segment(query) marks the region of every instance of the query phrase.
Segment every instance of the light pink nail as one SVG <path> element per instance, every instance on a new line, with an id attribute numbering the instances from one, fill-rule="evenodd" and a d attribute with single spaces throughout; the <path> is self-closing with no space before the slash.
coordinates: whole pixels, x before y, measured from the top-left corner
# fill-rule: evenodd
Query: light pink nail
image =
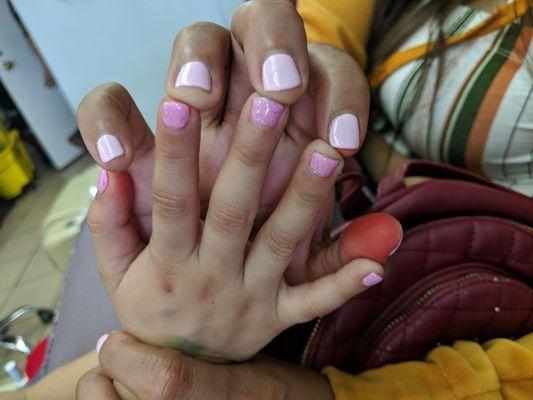
<path id="1" fill-rule="evenodd" d="M 102 169 L 101 168 L 99 175 L 97 185 L 97 189 L 100 194 L 104 193 L 106 188 L 107 188 L 108 182 L 108 175 L 106 170 Z"/>
<path id="2" fill-rule="evenodd" d="M 315 175 L 322 178 L 328 178 L 338 166 L 339 160 L 332 159 L 328 158 L 317 152 L 313 152 L 310 159 L 308 166 L 309 170 Z"/>
<path id="3" fill-rule="evenodd" d="M 124 154 L 124 150 L 119 140 L 115 136 L 108 134 L 104 134 L 97 140 L 97 146 L 100 158 L 102 162 L 106 163 Z"/>
<path id="4" fill-rule="evenodd" d="M 279 103 L 264 97 L 254 97 L 252 100 L 252 120 L 254 124 L 265 127 L 274 128 L 277 124 L 284 111 L 284 106 Z"/>
<path id="5" fill-rule="evenodd" d="M 383 280 L 383 277 L 373 272 L 365 276 L 362 281 L 363 285 L 369 287 L 373 286 L 379 283 Z"/>
<path id="6" fill-rule="evenodd" d="M 103 334 L 98 340 L 96 344 L 96 351 L 98 355 L 100 351 L 102 346 L 103 346 L 104 342 L 108 339 L 109 335 L 110 334 Z"/>
<path id="7" fill-rule="evenodd" d="M 182 129 L 187 126 L 191 115 L 190 111 L 190 107 L 186 104 L 179 102 L 165 101 L 162 106 L 161 110 L 163 123 L 168 127 L 175 129 Z"/>
<path id="8" fill-rule="evenodd" d="M 262 70 L 263 86 L 266 91 L 280 91 L 290 89 L 297 87 L 301 84 L 301 79 L 296 65 L 292 57 L 287 54 L 273 54 L 266 59 L 263 64 Z"/>
<path id="9" fill-rule="evenodd" d="M 201 62 L 197 61 L 193 61 L 183 65 L 179 72 L 175 83 L 175 87 L 198 87 L 207 91 L 211 91 L 212 84 L 211 77 L 209 71 L 205 65 Z"/>
<path id="10" fill-rule="evenodd" d="M 357 149 L 360 145 L 360 127 L 358 118 L 354 114 L 345 113 L 334 118 L 330 125 L 329 136 L 330 144 L 334 147 L 342 149 Z"/>

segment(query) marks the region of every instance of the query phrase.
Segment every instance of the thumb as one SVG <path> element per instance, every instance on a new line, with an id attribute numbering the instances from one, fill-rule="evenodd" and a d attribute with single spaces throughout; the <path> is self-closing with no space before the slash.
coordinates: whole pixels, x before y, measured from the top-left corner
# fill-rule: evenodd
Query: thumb
<path id="1" fill-rule="evenodd" d="M 388 259 L 401 244 L 403 234 L 401 225 L 395 218 L 385 213 L 375 213 L 366 215 L 351 221 L 342 233 L 340 238 L 327 247 L 316 252 L 311 259 L 308 267 L 310 276 L 315 279 L 337 271 L 353 260 L 362 258 L 372 260 L 384 266 Z"/>

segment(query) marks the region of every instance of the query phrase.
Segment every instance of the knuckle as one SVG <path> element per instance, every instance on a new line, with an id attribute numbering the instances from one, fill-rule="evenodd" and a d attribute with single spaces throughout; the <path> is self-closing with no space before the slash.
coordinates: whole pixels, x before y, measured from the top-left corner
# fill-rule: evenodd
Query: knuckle
<path id="1" fill-rule="evenodd" d="M 311 43 L 308 48 L 310 61 L 313 70 L 314 80 L 318 82 L 318 86 L 329 85 L 335 87 L 341 87 L 345 90 L 357 93 L 357 98 L 360 99 L 362 95 L 365 100 L 370 96 L 370 87 L 364 72 L 358 62 L 349 54 L 345 51 L 329 44 L 321 43 Z M 346 85 L 346 77 L 350 77 L 350 84 Z"/>
<path id="2" fill-rule="evenodd" d="M 263 165 L 267 162 L 269 158 L 269 154 L 266 154 L 264 148 L 260 148 L 260 146 L 256 146 L 249 144 L 243 143 L 242 141 L 235 144 L 234 148 L 235 156 L 240 163 L 247 168 L 255 168 Z"/>
<path id="3" fill-rule="evenodd" d="M 254 6 L 254 2 L 244 2 L 237 8 L 232 17 L 231 23 L 231 27 L 232 31 L 240 31 L 240 29 L 245 18 L 250 8 Z"/>
<path id="4" fill-rule="evenodd" d="M 92 235 L 98 235 L 106 231 L 106 224 L 98 215 L 95 202 L 90 207 L 87 218 L 87 224 L 89 231 Z"/>
<path id="5" fill-rule="evenodd" d="M 221 34 L 225 35 L 228 31 L 223 27 L 219 25 L 212 22 L 204 21 L 200 21 L 191 24 L 183 28 L 176 36 L 174 43 L 174 47 L 177 48 L 182 47 L 183 43 L 194 42 L 198 42 L 198 39 L 201 38 L 212 37 L 212 35 L 217 35 Z"/>
<path id="6" fill-rule="evenodd" d="M 90 370 L 81 376 L 76 385 L 76 399 L 80 400 L 93 398 L 93 394 L 94 386 L 98 384 L 98 379 L 96 370 Z"/>
<path id="7" fill-rule="evenodd" d="M 152 192 L 153 209 L 160 215 L 165 218 L 178 218 L 184 216 L 190 209 L 190 200 L 191 196 L 176 195 L 163 188 L 155 186 Z"/>
<path id="8" fill-rule="evenodd" d="M 301 25 L 303 30 L 303 20 L 290 0 L 271 0 L 262 2 L 248 2 L 241 4 L 234 14 L 231 23 L 232 31 L 237 31 L 243 33 L 243 29 L 253 33 L 257 28 L 258 24 L 262 24 L 265 20 L 265 15 L 274 15 L 277 22 L 276 26 L 286 26 L 287 22 L 294 26 L 296 22 Z"/>
<path id="9" fill-rule="evenodd" d="M 317 57 L 321 59 L 328 60 L 332 59 L 335 60 L 334 66 L 338 68 L 339 67 L 348 67 L 352 71 L 356 69 L 360 70 L 359 64 L 357 62 L 350 54 L 343 50 L 339 48 L 329 44 L 320 42 L 316 42 L 309 44 L 308 49 L 310 56 Z"/>
<path id="10" fill-rule="evenodd" d="M 106 340 L 106 346 L 105 348 L 109 349 L 110 348 L 119 348 L 123 347 L 128 344 L 132 341 L 131 337 L 124 333 L 119 331 L 113 331 L 115 332 L 111 332 Z M 102 347 L 102 352 L 104 348 L 104 347 Z"/>
<path id="11" fill-rule="evenodd" d="M 301 19 L 294 6 L 289 0 L 271 0 L 267 2 L 251 2 L 250 5 L 246 11 L 245 17 L 253 22 L 262 21 L 267 13 L 275 13 L 276 20 L 280 21 L 283 23 L 292 19 L 295 18 Z"/>
<path id="12" fill-rule="evenodd" d="M 307 209 L 311 208 L 315 208 L 317 205 L 322 204 L 325 198 L 325 194 L 323 190 L 318 189 L 302 183 L 295 185 L 293 190 L 295 194 L 294 198 L 297 206 Z"/>
<path id="13" fill-rule="evenodd" d="M 326 252 L 321 254 L 318 261 L 319 271 L 317 271 L 320 276 L 326 276 L 332 273 L 337 271 L 337 270 L 342 264 L 340 258 L 340 252 L 336 250 L 335 246 L 330 246 L 326 251 Z"/>
<path id="14" fill-rule="evenodd" d="M 180 167 L 183 163 L 183 161 L 193 156 L 189 150 L 181 146 L 177 146 L 172 140 L 164 140 L 161 136 L 160 141 L 157 147 L 157 151 L 156 158 L 157 156 L 158 165 L 166 171 L 171 173 L 176 174 L 180 172 Z"/>
<path id="15" fill-rule="evenodd" d="M 114 82 L 110 82 L 108 83 L 104 83 L 97 86 L 82 99 L 77 109 L 77 115 L 78 121 L 84 117 L 87 112 L 94 109 L 95 106 L 100 105 L 105 105 L 109 104 L 118 105 L 122 109 L 124 108 L 121 99 L 129 98 L 129 93 L 125 87 L 118 83 Z"/>
<path id="16" fill-rule="evenodd" d="M 251 222 L 250 223 L 251 218 L 242 210 L 232 205 L 225 202 L 219 201 L 215 203 L 214 211 L 212 215 L 212 222 L 216 230 L 223 233 L 228 233 L 232 234 L 236 233 L 240 233 L 247 229 Z"/>
<path id="17" fill-rule="evenodd" d="M 298 245 L 300 241 L 293 235 L 279 228 L 277 228 L 268 231 L 265 242 L 266 246 L 270 252 L 278 258 L 285 259 L 292 256 Z"/>

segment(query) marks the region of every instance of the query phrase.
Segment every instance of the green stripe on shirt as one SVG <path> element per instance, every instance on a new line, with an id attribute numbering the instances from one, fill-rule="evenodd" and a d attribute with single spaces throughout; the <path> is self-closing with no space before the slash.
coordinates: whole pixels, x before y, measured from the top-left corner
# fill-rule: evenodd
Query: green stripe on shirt
<path id="1" fill-rule="evenodd" d="M 490 59 L 484 64 L 483 69 L 478 75 L 475 82 L 470 87 L 470 91 L 468 92 L 456 119 L 449 138 L 448 155 L 448 159 L 451 164 L 465 168 L 465 152 L 469 136 L 478 112 L 485 97 L 490 87 L 496 76 L 510 56 L 518 38 L 521 32 L 521 28 L 518 24 L 512 23 L 499 44 L 498 48 L 494 50 Z"/>

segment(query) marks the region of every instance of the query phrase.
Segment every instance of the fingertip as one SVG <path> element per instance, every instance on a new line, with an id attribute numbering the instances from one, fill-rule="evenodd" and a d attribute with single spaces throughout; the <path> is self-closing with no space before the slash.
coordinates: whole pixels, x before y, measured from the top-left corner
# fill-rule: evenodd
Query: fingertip
<path id="1" fill-rule="evenodd" d="M 231 48 L 231 33 L 225 28 L 210 22 L 197 22 L 182 29 L 176 37 L 173 46 L 173 51 L 165 85 L 167 94 L 172 98 L 182 101 L 203 112 L 209 112 L 211 118 L 217 116 L 225 99 L 228 68 L 230 64 Z"/>
<path id="2" fill-rule="evenodd" d="M 383 281 L 385 273 L 382 265 L 374 260 L 367 258 L 357 258 L 347 263 L 339 272 L 346 274 L 344 278 L 346 281 L 350 282 L 350 285 L 354 285 L 354 289 L 358 293 L 365 289 L 376 285 Z"/>
<path id="3" fill-rule="evenodd" d="M 251 86 L 260 94 L 281 103 L 290 105 L 296 103 L 306 91 L 309 81 L 309 61 L 306 36 L 302 20 L 294 6 L 287 2 L 265 2 L 257 1 L 241 5 L 232 19 L 232 31 L 237 42 L 242 48 L 246 57 Z"/>
<path id="4" fill-rule="evenodd" d="M 343 233 L 340 239 L 340 249 L 341 259 L 344 263 L 357 258 L 364 257 L 375 261 L 382 265 L 386 263 L 388 258 L 399 246 L 402 240 L 403 232 L 401 225 L 398 220 L 386 213 L 375 213 L 360 217 L 352 221 Z"/>
<path id="5" fill-rule="evenodd" d="M 78 108 L 76 117 L 83 141 L 94 160 L 103 168 L 114 171 L 123 171 L 128 169 L 133 160 L 134 152 L 143 152 L 151 144 L 145 139 L 152 136 L 151 132 L 127 90 L 121 85 L 114 83 L 107 83 L 99 86 L 92 90 L 81 102 Z"/>
<path id="6" fill-rule="evenodd" d="M 317 139 L 308 145 L 306 149 L 307 157 L 307 167 L 309 172 L 314 176 L 321 179 L 327 179 L 333 176 L 337 177 L 341 173 L 344 166 L 344 158 L 332 147 L 321 139 Z"/>
<path id="7" fill-rule="evenodd" d="M 167 98 L 162 101 L 160 105 L 159 116 L 163 126 L 169 129 L 168 130 L 172 132 L 176 132 L 185 128 L 186 128 L 190 121 L 191 117 L 191 107 L 186 103 L 173 100 Z"/>

